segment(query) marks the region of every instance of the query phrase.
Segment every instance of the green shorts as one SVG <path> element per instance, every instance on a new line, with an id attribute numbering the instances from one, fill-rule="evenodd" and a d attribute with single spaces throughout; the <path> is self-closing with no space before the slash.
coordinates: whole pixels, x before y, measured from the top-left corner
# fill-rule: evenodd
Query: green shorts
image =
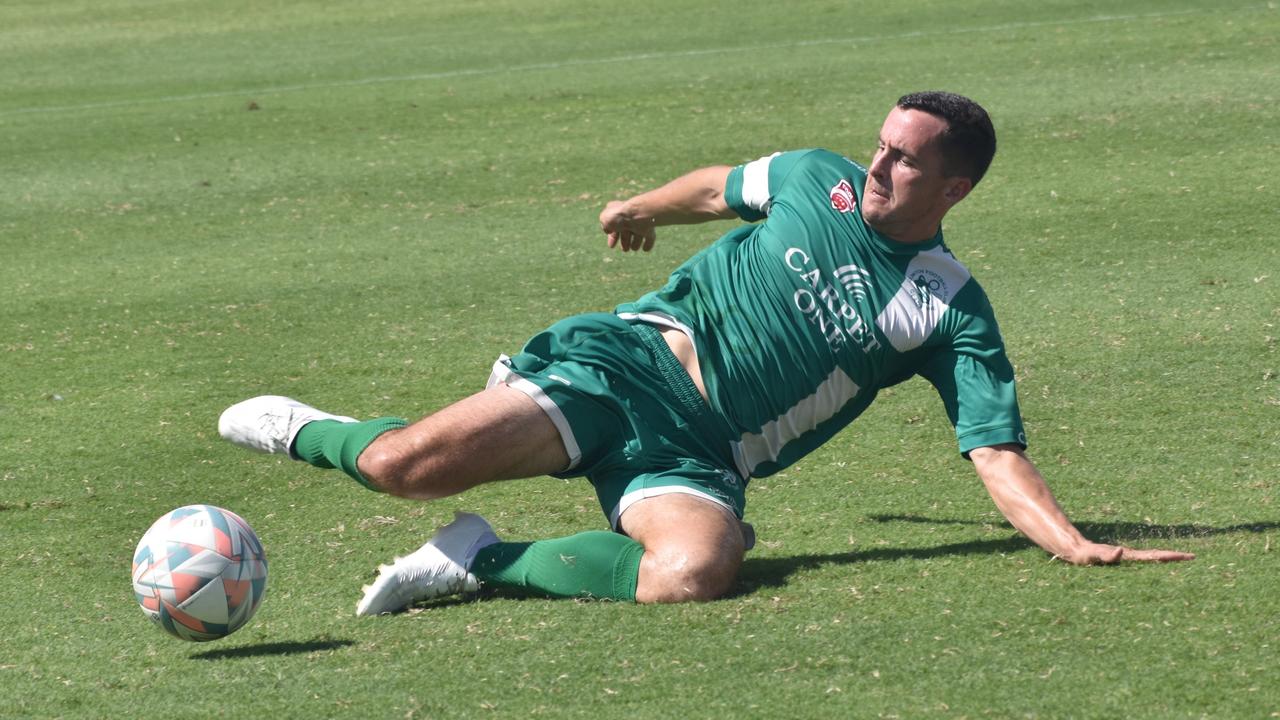
<path id="1" fill-rule="evenodd" d="M 639 499 L 670 493 L 685 493 L 700 496 L 721 505 L 741 520 L 744 511 L 746 479 L 736 467 L 731 449 L 732 433 L 726 422 L 707 405 L 655 326 L 642 323 L 631 324 L 611 313 L 595 313 L 566 318 L 533 337 L 516 357 L 500 357 L 488 384 L 504 383 L 534 399 L 557 426 L 571 465 L 556 477 L 586 477 L 594 486 L 602 508 L 615 530 L 622 512 Z"/>

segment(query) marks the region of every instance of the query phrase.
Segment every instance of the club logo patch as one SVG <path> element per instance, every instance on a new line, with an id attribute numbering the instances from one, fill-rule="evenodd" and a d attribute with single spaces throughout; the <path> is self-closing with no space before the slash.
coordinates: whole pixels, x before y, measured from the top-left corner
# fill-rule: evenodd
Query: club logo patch
<path id="1" fill-rule="evenodd" d="M 923 307 L 930 302 L 932 297 L 948 297 L 949 293 L 946 281 L 940 274 L 928 269 L 921 268 L 912 273 L 911 277 L 916 289 L 915 299 L 917 307 Z"/>
<path id="2" fill-rule="evenodd" d="M 831 205 L 833 209 L 841 213 L 848 213 L 853 211 L 856 206 L 856 201 L 853 189 L 849 181 L 843 179 L 831 189 L 830 194 Z"/>

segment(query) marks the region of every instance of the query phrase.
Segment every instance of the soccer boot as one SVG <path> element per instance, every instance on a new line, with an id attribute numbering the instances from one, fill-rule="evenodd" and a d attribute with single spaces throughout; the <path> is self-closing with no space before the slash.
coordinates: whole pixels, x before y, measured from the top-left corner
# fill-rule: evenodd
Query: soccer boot
<path id="1" fill-rule="evenodd" d="M 294 459 L 298 459 L 292 450 L 293 443 L 300 429 L 309 422 L 320 420 L 335 420 L 343 422 L 357 422 L 354 418 L 329 414 L 288 397 L 267 395 L 251 398 L 229 407 L 221 414 L 218 425 L 220 435 L 225 439 L 239 446 L 258 452 L 276 454 L 287 454 Z"/>
<path id="2" fill-rule="evenodd" d="M 356 608 L 357 616 L 368 616 L 399 611 L 420 601 L 478 590 L 479 582 L 468 570 L 476 554 L 481 548 L 499 541 L 488 522 L 478 515 L 456 512 L 454 521 L 439 530 L 433 538 L 412 554 L 395 560 L 389 565 L 381 565 L 375 582 L 363 588 L 363 596 Z"/>

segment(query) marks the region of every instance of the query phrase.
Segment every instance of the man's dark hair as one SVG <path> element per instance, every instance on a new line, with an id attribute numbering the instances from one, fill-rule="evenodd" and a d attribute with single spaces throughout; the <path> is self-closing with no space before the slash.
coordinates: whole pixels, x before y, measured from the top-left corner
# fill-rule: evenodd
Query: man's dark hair
<path id="1" fill-rule="evenodd" d="M 994 128 L 988 114 L 979 104 L 964 96 L 940 91 L 927 91 L 908 94 L 898 100 L 897 107 L 904 110 L 915 109 L 939 117 L 947 122 L 947 130 L 940 136 L 941 150 L 944 161 L 944 172 L 949 176 L 967 176 L 976 187 L 988 168 L 996 151 L 996 140 Z"/>

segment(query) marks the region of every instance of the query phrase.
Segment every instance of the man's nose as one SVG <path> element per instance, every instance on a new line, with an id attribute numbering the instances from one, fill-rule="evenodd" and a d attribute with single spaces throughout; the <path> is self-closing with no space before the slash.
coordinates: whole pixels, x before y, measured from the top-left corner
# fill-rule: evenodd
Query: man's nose
<path id="1" fill-rule="evenodd" d="M 869 168 L 869 173 L 878 180 L 887 176 L 887 153 L 878 153 L 873 156 L 871 164 Z"/>

